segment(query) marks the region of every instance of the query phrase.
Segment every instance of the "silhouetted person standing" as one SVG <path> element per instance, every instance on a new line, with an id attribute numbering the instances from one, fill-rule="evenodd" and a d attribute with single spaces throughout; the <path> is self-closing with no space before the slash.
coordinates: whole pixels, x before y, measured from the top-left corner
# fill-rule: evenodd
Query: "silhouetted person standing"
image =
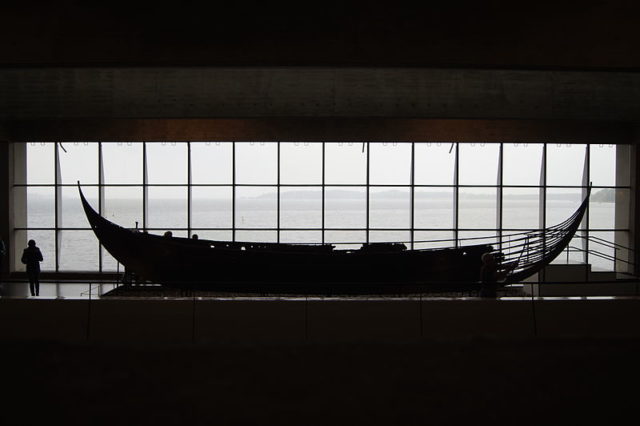
<path id="1" fill-rule="evenodd" d="M 482 266 L 480 272 L 481 287 L 480 296 L 483 297 L 495 297 L 497 293 L 497 283 L 498 279 L 497 274 L 497 267 L 494 256 L 489 253 L 484 253 L 481 258 L 482 262 Z"/>
<path id="2" fill-rule="evenodd" d="M 517 262 L 504 265 L 500 268 L 493 254 L 489 253 L 484 253 L 481 257 L 482 265 L 480 271 L 480 278 L 481 284 L 480 297 L 496 297 L 498 285 L 505 280 L 509 272 L 517 267 Z"/>
<path id="3" fill-rule="evenodd" d="M 39 296 L 39 285 L 40 263 L 43 259 L 40 249 L 36 246 L 36 242 L 33 240 L 28 240 L 28 247 L 24 251 L 21 259 L 22 263 L 26 265 L 26 270 L 30 285 L 31 296 Z"/>

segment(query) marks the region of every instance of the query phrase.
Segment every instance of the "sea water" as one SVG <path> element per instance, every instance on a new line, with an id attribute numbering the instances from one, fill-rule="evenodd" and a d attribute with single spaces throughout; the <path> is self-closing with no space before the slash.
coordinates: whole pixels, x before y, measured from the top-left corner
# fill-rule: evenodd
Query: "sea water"
<path id="1" fill-rule="evenodd" d="M 369 222 L 369 241 L 374 242 L 411 242 L 411 203 L 407 193 L 370 196 L 368 220 L 366 212 L 366 196 L 359 192 L 350 197 L 337 197 L 325 198 L 324 215 L 324 242 L 339 243 L 341 248 L 356 248 L 368 238 L 364 230 Z M 276 193 L 265 196 L 236 198 L 235 237 L 236 241 L 277 242 L 279 231 L 256 228 L 277 228 L 280 220 L 280 241 L 291 243 L 322 243 L 322 199 L 320 195 L 302 191 L 281 197 L 279 219 Z M 441 194 L 435 197 L 416 197 L 414 204 L 414 228 L 419 229 L 414 232 L 415 248 L 438 247 L 455 245 L 452 240 L 429 244 L 421 242 L 427 240 L 447 240 L 454 237 L 452 230 L 458 222 L 459 238 L 495 235 L 498 222 L 496 196 L 470 198 L 460 197 L 458 218 L 454 218 L 453 199 Z M 61 271 L 97 271 L 99 267 L 99 244 L 88 224 L 77 195 L 69 191 L 60 200 L 58 223 L 61 228 L 58 244 L 59 267 Z M 192 229 L 202 239 L 231 240 L 233 236 L 232 202 L 230 198 L 215 199 L 193 198 L 192 204 L 191 228 L 228 228 L 216 230 Z M 187 199 L 154 199 L 149 201 L 147 223 L 150 233 L 162 234 L 167 230 L 172 230 L 174 236 L 187 236 L 187 215 Z M 502 223 L 505 234 L 539 228 L 540 212 L 538 199 L 503 199 Z M 142 227 L 143 219 L 142 199 L 109 198 L 103 207 L 103 214 L 107 219 L 128 228 Z M 28 228 L 55 228 L 55 202 L 52 197 L 36 194 L 28 198 L 28 215 L 25 222 Z M 43 270 L 55 270 L 55 232 L 48 230 L 16 231 L 16 241 L 36 240 L 44 255 Z M 576 193 L 547 200 L 547 226 L 559 223 L 571 216 L 580 204 L 580 194 Z M 615 228 L 615 203 L 591 202 L 589 212 L 589 228 L 608 230 Z M 114 259 L 103 249 L 103 270 L 114 271 L 118 266 Z M 591 255 L 590 263 L 608 269 L 613 269 L 613 262 Z M 614 241 L 614 231 L 591 231 L 592 236 Z M 89 191 L 88 198 L 93 207 L 98 209 L 97 192 Z M 590 248 L 613 255 L 611 248 L 591 244 Z M 583 260 L 583 254 L 573 252 L 569 257 L 574 260 Z M 582 242 L 576 239 L 573 244 L 582 248 Z M 295 228 L 314 228 L 314 230 L 295 230 Z M 16 253 L 20 253 L 22 248 L 16 246 Z"/>

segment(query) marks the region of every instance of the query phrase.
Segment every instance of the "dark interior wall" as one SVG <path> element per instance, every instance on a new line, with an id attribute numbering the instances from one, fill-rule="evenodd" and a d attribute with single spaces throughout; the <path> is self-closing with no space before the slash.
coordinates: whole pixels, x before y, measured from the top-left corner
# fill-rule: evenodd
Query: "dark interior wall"
<path id="1" fill-rule="evenodd" d="M 226 118 L 271 117 L 323 117 L 536 119 L 633 121 L 640 118 L 640 73 L 628 72 L 556 71 L 455 69 L 451 68 L 351 67 L 134 67 L 49 68 L 23 67 L 0 70 L 0 119 L 49 118 Z"/>
<path id="2" fill-rule="evenodd" d="M 333 141 L 378 142 L 397 141 L 438 142 L 444 141 L 467 142 L 529 142 L 634 144 L 638 143 L 637 127 L 629 123 L 570 120 L 448 119 L 327 118 L 273 118 L 213 119 L 113 119 L 17 120 L 6 123 L 5 130 L 6 140 L 27 142 L 32 141 L 243 141 L 306 141 L 310 142 Z"/>
<path id="3" fill-rule="evenodd" d="M 474 129 L 485 140 L 506 140 L 515 136 L 538 138 L 541 133 L 573 140 L 602 140 L 601 128 L 621 125 L 607 140 L 626 134 L 640 116 L 640 50 L 636 21 L 640 8 L 635 1 L 529 2 L 456 0 L 409 5 L 359 1 L 285 2 L 202 2 L 186 1 L 168 6 L 152 1 L 116 1 L 90 5 L 78 0 L 63 0 L 56 2 L 16 2 L 3 6 L 0 34 L 0 136 L 7 140 L 127 138 L 148 139 L 318 139 L 416 139 L 439 138 L 465 140 Z M 231 80 L 237 79 L 241 70 L 263 76 L 246 78 L 237 84 L 212 84 L 206 73 L 221 67 L 232 67 Z M 347 75 L 355 68 L 369 74 L 352 79 L 325 78 L 334 71 Z M 262 71 L 279 67 L 291 75 L 275 80 Z M 467 119 L 463 126 L 432 124 L 441 119 Z M 511 119 L 540 120 L 535 126 L 503 124 Z M 325 77 L 307 76 L 312 66 Z"/>
<path id="4" fill-rule="evenodd" d="M 256 0 L 199 2 L 186 0 L 178 3 L 115 1 L 94 4 L 78 0 L 62 0 L 54 2 L 13 2 L 2 7 L 3 24 L 0 28 L 0 65 L 32 64 L 81 66 L 92 65 L 227 65 L 260 66 L 280 65 L 325 66 L 413 66 L 501 68 L 639 69 L 640 65 L 637 31 L 638 4 L 631 0 L 596 1 L 563 1 L 451 0 L 444 2 L 427 1 L 411 5 L 400 2 L 341 1 L 331 0 L 304 2 L 268 2 Z"/>
<path id="5" fill-rule="evenodd" d="M 237 140 L 292 140 L 315 141 L 350 140 L 385 141 L 394 140 L 441 141 L 555 141 L 569 143 L 630 143 L 632 131 L 640 116 L 640 73 L 626 72 L 497 70 L 471 70 L 432 68 L 232 67 L 137 67 L 45 68 L 0 68 L 0 119 L 6 139 L 16 141 L 51 140 Z"/>

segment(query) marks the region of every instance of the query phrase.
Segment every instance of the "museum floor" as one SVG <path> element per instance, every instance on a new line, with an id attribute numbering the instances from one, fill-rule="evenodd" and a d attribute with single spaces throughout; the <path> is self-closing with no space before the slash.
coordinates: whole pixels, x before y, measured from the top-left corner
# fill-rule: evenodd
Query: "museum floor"
<path id="1" fill-rule="evenodd" d="M 129 345 L 2 341 L 0 356 L 4 394 L 0 416 L 4 425 L 33 424 L 41 420 L 67 425 L 127 425 L 294 424 L 298 425 L 361 424 L 503 424 L 524 425 L 557 424 L 621 424 L 626 415 L 637 413 L 638 354 L 640 349 L 639 339 L 435 339 L 418 343 L 396 344 L 285 344 Z"/>
<path id="2" fill-rule="evenodd" d="M 640 341 L 637 324 L 639 298 L 557 298 L 484 300 L 472 297 L 465 298 L 364 300 L 249 300 L 193 298 L 102 298 L 111 284 L 93 284 L 89 301 L 89 283 L 44 283 L 39 298 L 15 295 L 0 298 L 0 361 L 4 394 L 0 401 L 0 424 L 29 425 L 42 421 L 71 425 L 129 425 L 294 424 L 299 425 L 370 424 L 508 424 L 512 425 L 569 424 L 618 424 L 637 411 L 638 358 Z M 25 283 L 13 283 L 18 294 L 26 293 Z"/>

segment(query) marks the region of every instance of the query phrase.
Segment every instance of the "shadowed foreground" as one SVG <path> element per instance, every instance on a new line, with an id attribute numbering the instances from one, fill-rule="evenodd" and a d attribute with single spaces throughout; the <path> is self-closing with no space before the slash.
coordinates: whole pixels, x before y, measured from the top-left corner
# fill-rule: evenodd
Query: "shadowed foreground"
<path id="1" fill-rule="evenodd" d="M 458 340 L 403 344 L 358 344 L 128 346 L 87 344 L 77 345 L 40 342 L 3 342 L 1 354 L 4 395 L 0 418 L 10 424 L 30 424 L 38 418 L 70 425 L 243 424 L 247 423 L 312 425 L 321 424 L 458 424 L 465 423 L 556 424 L 563 419 L 576 423 L 590 420 L 616 424 L 635 407 L 640 340 Z"/>

